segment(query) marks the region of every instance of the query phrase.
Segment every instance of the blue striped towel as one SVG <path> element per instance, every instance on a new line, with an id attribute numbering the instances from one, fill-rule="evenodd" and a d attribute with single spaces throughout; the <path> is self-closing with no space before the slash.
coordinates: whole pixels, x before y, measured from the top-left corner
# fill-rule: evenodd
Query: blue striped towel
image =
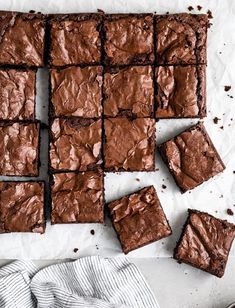
<path id="1" fill-rule="evenodd" d="M 75 261 L 53 265 L 38 271 L 34 264 L 29 261 L 16 261 L 0 269 L 0 307 L 9 308 L 32 308 L 30 307 L 49 308 L 73 308 L 77 307 L 90 308 L 159 308 L 155 298 L 144 278 L 136 266 L 128 261 L 126 258 L 104 258 L 97 256 L 83 257 Z"/>

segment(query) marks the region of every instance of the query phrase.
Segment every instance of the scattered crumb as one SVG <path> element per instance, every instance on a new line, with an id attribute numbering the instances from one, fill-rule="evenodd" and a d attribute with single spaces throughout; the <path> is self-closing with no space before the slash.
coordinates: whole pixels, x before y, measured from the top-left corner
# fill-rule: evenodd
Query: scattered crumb
<path id="1" fill-rule="evenodd" d="M 223 198 L 223 194 L 221 194 L 219 198 Z"/>
<path id="2" fill-rule="evenodd" d="M 207 13 L 209 19 L 213 19 L 213 16 L 211 10 L 208 10 Z"/>
<path id="3" fill-rule="evenodd" d="M 92 230 L 90 230 L 90 232 L 93 236 L 95 233 L 95 232 L 92 228 Z"/>
<path id="4" fill-rule="evenodd" d="M 35 12 L 35 10 L 31 10 L 28 12 L 34 14 Z"/>
<path id="5" fill-rule="evenodd" d="M 167 186 L 163 184 L 162 187 L 164 189 L 168 188 L 167 187 Z"/>
<path id="6" fill-rule="evenodd" d="M 136 181 L 140 182 L 140 179 L 138 178 L 136 178 Z"/>
<path id="7" fill-rule="evenodd" d="M 183 274 L 187 275 L 189 273 L 186 272 Z"/>
<path id="8" fill-rule="evenodd" d="M 96 244 L 96 249 L 99 250 L 98 244 L 97 246 Z"/>
<path id="9" fill-rule="evenodd" d="M 233 172 L 235 175 L 235 170 Z"/>
<path id="10" fill-rule="evenodd" d="M 200 12 L 202 8 L 202 6 L 198 5 L 197 5 L 197 8 Z"/>
<path id="11" fill-rule="evenodd" d="M 191 191 L 187 192 L 190 194 L 191 194 Z"/>
<path id="12" fill-rule="evenodd" d="M 219 53 L 220 54 L 222 54 L 221 50 Z"/>
<path id="13" fill-rule="evenodd" d="M 188 9 L 190 11 L 194 10 L 195 9 L 191 6 L 189 6 Z"/>
<path id="14" fill-rule="evenodd" d="M 169 11 L 168 12 L 167 10 L 166 15 L 169 15 Z"/>
<path id="15" fill-rule="evenodd" d="M 213 120 L 215 124 L 218 124 L 218 122 L 220 119 L 221 118 L 215 117 Z"/>
<path id="16" fill-rule="evenodd" d="M 159 168 L 156 168 L 155 171 L 159 171 Z"/>
<path id="17" fill-rule="evenodd" d="M 217 209 L 216 211 L 215 209 L 215 213 L 218 213 Z"/>
<path id="18" fill-rule="evenodd" d="M 212 191 L 209 192 L 212 193 Z"/>
<path id="19" fill-rule="evenodd" d="M 233 98 L 233 96 L 231 95 L 226 95 L 230 98 Z"/>
<path id="20" fill-rule="evenodd" d="M 223 126 L 219 127 L 219 128 L 223 130 L 225 128 Z"/>
<path id="21" fill-rule="evenodd" d="M 100 13 L 105 14 L 105 12 L 101 9 L 97 9 L 97 12 Z"/>
<path id="22" fill-rule="evenodd" d="M 210 27 L 214 24 L 212 23 L 208 23 L 208 28 L 212 28 Z"/>
<path id="23" fill-rule="evenodd" d="M 160 244 L 164 245 L 166 243 L 163 242 Z"/>
<path id="24" fill-rule="evenodd" d="M 226 92 L 230 91 L 231 87 L 232 86 L 224 86 L 224 91 Z"/>
<path id="25" fill-rule="evenodd" d="M 227 212 L 227 214 L 231 216 L 235 215 L 234 214 L 234 212 L 230 209 L 228 207 Z"/>
<path id="26" fill-rule="evenodd" d="M 74 248 L 73 250 L 75 254 L 76 253 L 78 252 L 78 248 Z"/>

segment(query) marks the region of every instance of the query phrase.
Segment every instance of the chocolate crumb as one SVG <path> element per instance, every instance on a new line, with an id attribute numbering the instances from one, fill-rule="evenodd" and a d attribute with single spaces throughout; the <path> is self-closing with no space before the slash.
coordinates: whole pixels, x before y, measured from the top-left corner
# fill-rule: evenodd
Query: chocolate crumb
<path id="1" fill-rule="evenodd" d="M 213 16 L 211 10 L 208 10 L 207 13 L 209 19 L 213 19 Z"/>
<path id="2" fill-rule="evenodd" d="M 234 212 L 230 209 L 228 207 L 227 212 L 227 214 L 231 216 L 235 215 L 234 214 Z"/>
<path id="3" fill-rule="evenodd" d="M 76 253 L 78 252 L 78 248 L 74 248 L 73 250 L 75 254 Z"/>
<path id="4" fill-rule="evenodd" d="M 162 187 L 164 189 L 168 188 L 167 187 L 167 186 L 163 184 Z"/>
<path id="5" fill-rule="evenodd" d="M 202 6 L 198 5 L 197 5 L 197 8 L 200 12 L 202 8 Z"/>
<path id="6" fill-rule="evenodd" d="M 216 211 L 215 209 L 215 213 L 218 213 L 217 209 Z"/>
<path id="7" fill-rule="evenodd" d="M 227 92 L 231 89 L 231 86 L 224 86 L 224 91 Z"/>
<path id="8" fill-rule="evenodd" d="M 228 97 L 233 98 L 233 96 L 231 95 L 227 95 Z"/>
<path id="9" fill-rule="evenodd" d="M 105 12 L 101 9 L 97 9 L 97 12 L 100 13 L 105 14 Z"/>
<path id="10" fill-rule="evenodd" d="M 169 11 L 168 12 L 167 10 L 166 15 L 169 15 Z"/>
<path id="11" fill-rule="evenodd" d="M 233 172 L 235 175 L 235 170 Z"/>
<path id="12" fill-rule="evenodd" d="M 138 178 L 136 178 L 136 181 L 140 182 L 140 179 Z"/>
<path id="13" fill-rule="evenodd" d="M 224 126 L 220 126 L 222 127 L 218 127 L 223 130 L 224 128 Z"/>
<path id="14" fill-rule="evenodd" d="M 34 14 L 35 12 L 35 10 L 31 10 L 28 12 Z"/>
<path id="15" fill-rule="evenodd" d="M 156 168 L 155 171 L 159 171 L 159 168 Z"/>
<path id="16" fill-rule="evenodd" d="M 219 53 L 220 54 L 222 54 L 221 50 Z"/>
<path id="17" fill-rule="evenodd" d="M 223 194 L 221 194 L 219 198 L 223 198 Z"/>
<path id="18" fill-rule="evenodd" d="M 215 124 L 218 124 L 218 122 L 220 119 L 221 118 L 215 117 L 213 120 Z"/>
<path id="19" fill-rule="evenodd" d="M 92 228 L 92 230 L 90 230 L 90 232 L 93 236 L 95 233 L 95 232 Z"/>
<path id="20" fill-rule="evenodd" d="M 188 9 L 190 11 L 194 10 L 195 9 L 191 6 L 189 6 Z"/>
<path id="21" fill-rule="evenodd" d="M 98 244 L 97 246 L 96 244 L 96 249 L 99 250 Z"/>

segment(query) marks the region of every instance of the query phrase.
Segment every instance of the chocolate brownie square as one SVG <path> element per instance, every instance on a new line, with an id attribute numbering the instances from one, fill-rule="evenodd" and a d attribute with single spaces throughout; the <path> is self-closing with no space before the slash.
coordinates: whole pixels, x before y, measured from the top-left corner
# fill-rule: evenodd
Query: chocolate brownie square
<path id="1" fill-rule="evenodd" d="M 133 250 L 159 240 L 168 236 L 171 235 L 172 232 L 162 208 L 154 187 L 153 186 L 149 186 L 129 195 L 112 202 L 108 204 L 108 209 L 109 207 L 112 222 L 121 244 L 123 252 L 126 254 Z"/>
<path id="2" fill-rule="evenodd" d="M 180 239 L 174 251 L 174 258 L 180 262 L 183 262 L 212 274 L 218 277 L 222 277 L 224 274 L 231 246 L 235 236 L 235 225 L 230 223 L 225 220 L 218 219 L 207 213 L 189 209 L 188 212 L 188 218 L 186 222 Z"/>
<path id="3" fill-rule="evenodd" d="M 38 176 L 39 168 L 39 142 L 40 126 L 39 122 L 25 123 L 20 122 L 14 123 L 8 122 L 0 122 L 0 149 L 1 147 L 0 156 L 0 176 Z"/>
<path id="4" fill-rule="evenodd" d="M 95 170 L 102 164 L 101 151 L 101 141 L 102 129 L 101 120 L 95 121 L 91 119 L 80 119 L 78 118 L 62 119 L 57 118 L 52 122 L 50 132 L 50 171 L 73 171 L 77 170 L 80 171 Z"/>
<path id="5" fill-rule="evenodd" d="M 174 178 L 176 183 L 183 193 L 194 188 L 213 177 L 224 170 L 225 167 L 222 161 L 206 131 L 202 123 L 200 123 L 194 126 L 168 141 L 162 144 L 158 147 L 160 154 L 162 157 Z"/>
<path id="6" fill-rule="evenodd" d="M 66 173 L 59 173 L 53 174 L 51 181 L 51 199 L 52 203 L 51 220 L 52 224 L 65 223 L 103 223 L 104 219 L 104 201 L 103 194 L 104 190 L 103 185 L 103 174 L 101 170 L 96 171 L 89 171 L 77 173 L 72 172 Z"/>
<path id="7" fill-rule="evenodd" d="M 156 118 L 193 118 L 197 117 L 202 118 L 206 116 L 206 65 L 191 65 L 189 66 L 160 66 L 155 69 L 155 78 L 157 91 L 156 100 Z"/>
<path id="8" fill-rule="evenodd" d="M 201 14 L 195 15 L 184 13 L 179 14 L 161 15 L 156 16 L 156 60 L 158 65 L 162 65 L 169 64 L 167 65 L 182 64 L 206 64 L 207 62 L 206 50 L 208 19 L 207 14 Z"/>
<path id="9" fill-rule="evenodd" d="M 50 113 L 52 117 L 69 117 L 73 116 L 87 118 L 97 118 L 101 117 L 102 107 L 101 103 L 102 95 L 101 91 L 102 85 L 102 67 L 97 66 L 84 67 L 86 68 L 74 67 L 70 67 L 63 69 L 52 69 L 50 72 L 50 77 L 51 89 L 50 98 L 51 104 Z"/>
<path id="10" fill-rule="evenodd" d="M 26 66 L 30 67 L 33 66 L 38 67 L 43 66 L 44 62 L 44 48 L 45 26 L 45 18 L 42 14 L 38 14 L 22 13 L 14 12 L 0 11 L 0 55 L 1 53 L 0 61 L 0 65 L 15 65 Z"/>
<path id="11" fill-rule="evenodd" d="M 5 69 L 1 68 L 0 71 L 0 120 L 15 120 L 13 121 L 22 120 L 35 120 L 35 107 L 36 85 L 36 71 L 32 70 L 18 69 Z"/>
<path id="12" fill-rule="evenodd" d="M 26 232 L 45 233 L 44 201 L 44 182 L 20 182 L 8 181 L 6 182 L 0 182 L 0 233 L 17 232 Z"/>
<path id="13" fill-rule="evenodd" d="M 108 65 L 140 64 L 145 65 L 154 63 L 154 53 L 153 30 L 153 14 L 114 14 L 112 15 L 106 15 L 104 21 L 104 41 L 105 63 Z"/>
<path id="14" fill-rule="evenodd" d="M 104 120 L 104 165 L 105 171 L 153 171 L 155 166 L 155 120 L 148 118 L 139 118 L 135 119 L 121 118 L 109 118 Z"/>
<path id="15" fill-rule="evenodd" d="M 153 72 L 151 66 L 130 66 L 132 67 L 121 68 L 112 68 L 107 70 L 104 75 L 104 84 L 103 88 L 104 94 L 104 99 L 103 103 L 104 107 L 104 115 L 107 117 L 115 117 L 119 116 L 136 117 L 149 117 L 153 116 L 154 98 Z"/>
<path id="16" fill-rule="evenodd" d="M 99 64 L 101 60 L 101 41 L 100 36 L 101 18 L 101 14 L 93 14 L 66 14 L 50 15 L 48 23 L 49 33 L 49 65 L 54 66 L 80 65 L 81 64 Z"/>

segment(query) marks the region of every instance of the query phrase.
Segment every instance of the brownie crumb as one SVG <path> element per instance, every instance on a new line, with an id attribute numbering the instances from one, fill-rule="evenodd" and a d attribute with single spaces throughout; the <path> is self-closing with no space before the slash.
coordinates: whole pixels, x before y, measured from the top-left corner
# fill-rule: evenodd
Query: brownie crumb
<path id="1" fill-rule="evenodd" d="M 230 209 L 228 207 L 227 212 L 227 214 L 231 216 L 235 215 L 234 214 L 234 212 Z"/>
<path id="2" fill-rule="evenodd" d="M 166 15 L 169 15 L 169 11 L 168 12 L 167 10 Z"/>
<path id="3" fill-rule="evenodd" d="M 189 6 L 188 9 L 190 11 L 194 10 L 195 9 L 191 6 Z"/>
<path id="4" fill-rule="evenodd" d="M 222 127 L 218 127 L 223 130 L 224 128 L 224 126 L 220 126 Z"/>
<path id="5" fill-rule="evenodd" d="M 95 232 L 92 228 L 92 230 L 90 230 L 90 232 L 93 236 L 95 233 Z"/>
<path id="6" fill-rule="evenodd" d="M 231 87 L 232 86 L 224 86 L 224 91 L 226 92 L 230 91 Z"/>
<path id="7" fill-rule="evenodd" d="M 215 117 L 213 120 L 215 124 L 218 124 L 218 122 L 220 119 L 221 118 Z"/>
<path id="8" fill-rule="evenodd" d="M 156 168 L 155 171 L 159 171 L 159 168 Z"/>
<path id="9" fill-rule="evenodd" d="M 74 248 L 73 250 L 75 254 L 76 253 L 78 252 L 78 248 Z"/>
<path id="10" fill-rule="evenodd" d="M 219 198 L 223 198 L 223 194 L 221 194 Z"/>
<path id="11" fill-rule="evenodd" d="M 213 19 L 213 16 L 211 10 L 208 10 L 207 13 L 209 19 Z"/>
<path id="12" fill-rule="evenodd" d="M 168 188 L 167 187 L 167 186 L 163 184 L 162 187 L 164 189 Z"/>
<path id="13" fill-rule="evenodd" d="M 233 96 L 231 95 L 227 95 L 228 97 L 233 98 Z"/>
<path id="14" fill-rule="evenodd" d="M 197 5 L 197 8 L 200 12 L 202 8 L 202 6 L 198 5 Z"/>
<path id="15" fill-rule="evenodd" d="M 34 14 L 35 12 L 35 10 L 31 10 L 28 12 Z"/>
<path id="16" fill-rule="evenodd" d="M 136 178 L 136 181 L 140 182 L 140 179 L 138 178 Z"/>
<path id="17" fill-rule="evenodd" d="M 235 174 L 235 170 L 234 169 L 233 174 Z"/>

